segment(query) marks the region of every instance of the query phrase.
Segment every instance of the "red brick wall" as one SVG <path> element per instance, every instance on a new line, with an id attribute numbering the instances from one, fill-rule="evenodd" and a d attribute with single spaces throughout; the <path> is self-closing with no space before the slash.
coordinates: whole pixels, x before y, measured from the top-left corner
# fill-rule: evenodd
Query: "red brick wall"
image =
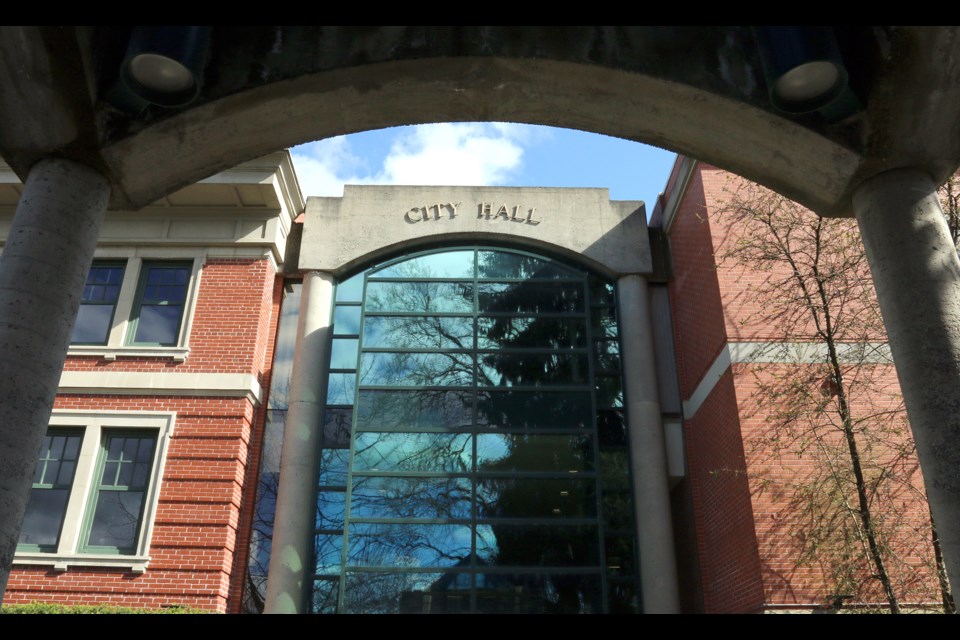
<path id="1" fill-rule="evenodd" d="M 7 587 L 4 603 L 57 602 L 68 604 L 103 604 L 153 608 L 179 604 L 226 613 L 238 595 L 239 578 L 233 574 L 244 567 L 249 533 L 245 530 L 249 500 L 243 491 L 252 472 L 247 461 L 259 459 L 259 445 L 251 452 L 251 442 L 258 443 L 266 412 L 245 398 L 109 395 L 58 395 L 55 410 L 144 411 L 176 411 L 174 431 L 168 447 L 149 553 L 151 559 L 145 574 L 116 569 L 71 567 L 65 572 L 53 572 L 51 567 L 15 565 Z M 265 385 L 269 383 L 269 368 L 279 308 L 280 282 L 267 259 L 218 259 L 209 259 L 203 268 L 190 340 L 191 351 L 186 361 L 178 364 L 167 358 L 119 358 L 111 363 L 95 357 L 69 358 L 66 369 L 85 370 L 252 373 Z"/>

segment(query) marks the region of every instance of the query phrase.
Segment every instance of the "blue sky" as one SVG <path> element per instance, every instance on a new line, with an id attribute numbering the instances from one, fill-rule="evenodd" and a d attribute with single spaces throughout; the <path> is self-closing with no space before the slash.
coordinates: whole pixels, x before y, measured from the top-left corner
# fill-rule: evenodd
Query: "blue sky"
<path id="1" fill-rule="evenodd" d="M 303 194 L 307 196 L 341 196 L 343 184 L 471 185 L 494 186 L 607 187 L 613 200 L 644 200 L 650 215 L 657 196 L 664 187 L 676 154 L 658 148 L 620 139 L 572 130 L 530 125 L 495 123 L 445 123 L 391 128 L 337 137 L 294 147 L 291 151 Z"/>

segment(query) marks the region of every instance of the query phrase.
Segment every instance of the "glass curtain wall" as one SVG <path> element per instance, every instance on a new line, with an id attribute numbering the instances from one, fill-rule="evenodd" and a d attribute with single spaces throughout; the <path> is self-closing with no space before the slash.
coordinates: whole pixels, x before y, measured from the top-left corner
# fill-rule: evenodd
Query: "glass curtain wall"
<path id="1" fill-rule="evenodd" d="M 546 258 L 515 251 L 470 247 L 419 254 L 377 266 L 338 284 L 318 487 L 312 607 L 316 613 L 477 612 L 627 612 L 639 610 L 637 563 L 613 284 L 596 276 Z"/>

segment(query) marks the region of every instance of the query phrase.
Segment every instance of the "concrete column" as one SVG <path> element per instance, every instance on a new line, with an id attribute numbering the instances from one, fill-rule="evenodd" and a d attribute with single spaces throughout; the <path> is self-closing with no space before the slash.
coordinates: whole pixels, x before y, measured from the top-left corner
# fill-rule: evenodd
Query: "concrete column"
<path id="1" fill-rule="evenodd" d="M 78 310 L 82 291 L 89 270 L 110 195 L 110 185 L 102 175 L 73 161 L 49 158 L 36 164 L 28 174 L 0 260 L 0 601 L 5 590 L 33 478 L 38 452 L 47 427 Z"/>
<path id="2" fill-rule="evenodd" d="M 627 274 L 618 280 L 620 332 L 628 427 L 633 471 L 633 478 L 644 609 L 646 613 L 680 613 L 679 597 L 670 500 L 668 469 L 655 363 L 652 323 L 648 287 L 645 277 Z"/>
<path id="3" fill-rule="evenodd" d="M 306 576 L 311 570 L 308 564 L 311 560 L 315 526 L 315 493 L 319 467 L 321 427 L 320 422 L 324 402 L 329 361 L 331 319 L 334 300 L 334 279 L 329 273 L 308 272 L 304 278 L 296 344 L 280 465 L 280 472 L 264 613 L 300 613 L 305 610 L 307 589 Z"/>
<path id="4" fill-rule="evenodd" d="M 853 204 L 870 266 L 917 449 L 929 501 L 941 543 L 950 581 L 954 588 L 960 586 L 960 263 L 931 178 L 920 170 L 897 169 L 867 179 L 854 193 Z"/>

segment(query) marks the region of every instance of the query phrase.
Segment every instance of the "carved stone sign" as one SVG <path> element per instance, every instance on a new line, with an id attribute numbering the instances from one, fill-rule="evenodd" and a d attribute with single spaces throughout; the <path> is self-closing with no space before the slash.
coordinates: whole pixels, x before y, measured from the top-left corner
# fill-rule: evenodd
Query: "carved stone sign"
<path id="1" fill-rule="evenodd" d="M 502 221 L 511 222 L 534 226 L 541 224 L 543 220 L 535 218 L 536 207 L 523 207 L 518 204 L 509 206 L 505 203 L 498 206 L 494 203 L 480 202 L 477 206 L 477 218 L 493 222 Z M 413 207 L 406 211 L 403 215 L 404 221 L 408 224 L 416 224 L 421 222 L 438 221 L 445 217 L 452 220 L 457 217 L 461 202 L 445 202 Z"/>

